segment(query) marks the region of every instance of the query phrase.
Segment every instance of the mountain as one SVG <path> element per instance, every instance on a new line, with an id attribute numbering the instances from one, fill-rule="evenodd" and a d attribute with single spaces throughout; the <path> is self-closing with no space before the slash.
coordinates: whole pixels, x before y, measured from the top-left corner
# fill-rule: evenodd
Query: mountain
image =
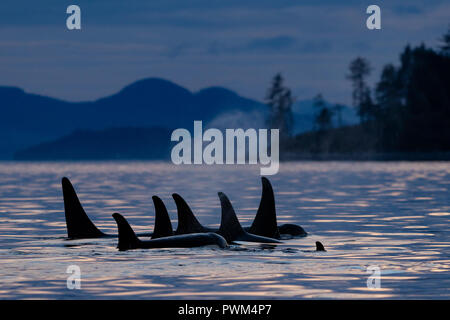
<path id="1" fill-rule="evenodd" d="M 170 157 L 171 137 L 172 130 L 155 127 L 153 128 L 113 128 L 102 130 L 78 130 L 68 135 L 50 142 L 42 143 L 32 147 L 26 148 L 15 153 L 14 159 L 19 160 L 83 160 L 138 159 L 167 159 Z"/>
<path id="2" fill-rule="evenodd" d="M 69 102 L 38 95 L 27 93 L 21 89 L 10 87 L 0 87 L 0 107 L 2 114 L 0 118 L 0 158 L 7 159 L 12 157 L 13 153 L 17 150 L 32 146 L 45 141 L 55 140 L 76 130 L 100 130 L 113 127 L 165 127 L 169 128 L 186 127 L 191 127 L 194 120 L 202 120 L 207 122 L 223 113 L 235 110 L 246 112 L 267 108 L 259 102 L 241 97 L 232 91 L 217 87 L 207 88 L 194 93 L 169 81 L 156 78 L 150 78 L 135 82 L 113 95 L 93 101 L 83 102 Z"/>
<path id="3" fill-rule="evenodd" d="M 258 128 L 265 127 L 265 122 L 268 112 L 267 106 L 260 102 L 243 97 L 232 91 L 221 87 L 209 87 L 196 92 L 192 92 L 167 80 L 155 78 L 149 78 L 132 83 L 113 95 L 93 101 L 81 102 L 71 102 L 28 93 L 21 89 L 13 87 L 0 87 L 0 107 L 2 114 L 0 118 L 0 159 L 11 159 L 16 151 L 16 158 L 21 159 L 31 158 L 50 159 L 70 158 L 67 153 L 72 151 L 73 157 L 79 159 L 83 153 L 93 159 L 97 151 L 100 158 L 109 157 L 116 158 L 112 150 L 90 150 L 97 140 L 105 142 L 98 145 L 103 148 L 110 147 L 114 150 L 120 147 L 105 141 L 106 136 L 115 141 L 122 141 L 114 135 L 122 135 L 131 139 L 130 143 L 135 147 L 135 151 L 128 151 L 116 157 L 134 158 L 137 149 L 145 148 L 139 144 L 139 135 L 132 136 L 138 132 L 144 135 L 141 142 L 156 145 L 161 144 L 156 139 L 164 128 L 185 128 L 192 130 L 194 120 L 202 120 L 205 128 L 212 127 L 221 129 L 230 128 Z M 300 133 L 313 129 L 315 111 L 311 100 L 298 101 L 293 107 L 295 124 L 294 133 Z M 356 123 L 356 118 L 352 109 L 345 107 L 343 112 L 346 125 Z M 149 139 L 151 130 L 159 130 L 151 142 Z M 149 151 L 141 157 L 152 157 Z M 51 148 L 61 148 L 58 152 Z M 131 128 L 140 128 L 133 132 Z"/>

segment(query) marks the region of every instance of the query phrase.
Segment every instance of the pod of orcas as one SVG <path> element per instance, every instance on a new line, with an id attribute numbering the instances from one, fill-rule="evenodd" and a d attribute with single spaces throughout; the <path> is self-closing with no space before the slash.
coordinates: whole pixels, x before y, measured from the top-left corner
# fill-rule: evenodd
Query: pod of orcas
<path id="1" fill-rule="evenodd" d="M 253 223 L 248 227 L 242 227 L 230 201 L 224 193 L 220 192 L 218 194 L 221 205 L 221 221 L 219 229 L 212 228 L 203 226 L 197 219 L 187 203 L 179 194 L 174 193 L 172 196 L 177 207 L 178 225 L 176 230 L 174 231 L 164 202 L 157 196 L 152 197 L 155 209 L 155 223 L 153 232 L 136 234 L 126 219 L 119 212 L 112 215 L 117 224 L 118 230 L 118 235 L 107 234 L 98 229 L 88 216 L 82 206 L 73 186 L 67 177 L 63 177 L 62 184 L 67 231 L 69 239 L 81 239 L 111 237 L 118 237 L 118 249 L 121 251 L 133 249 L 156 248 L 188 248 L 212 245 L 223 248 L 238 241 L 265 243 L 283 243 L 279 240 L 297 237 L 304 237 L 308 234 L 301 226 L 293 224 L 277 225 L 274 193 L 268 178 L 262 177 L 262 194 L 259 206 Z M 316 241 L 316 251 L 326 251 L 322 243 Z M 140 240 L 145 237 L 150 238 L 149 240 Z"/>

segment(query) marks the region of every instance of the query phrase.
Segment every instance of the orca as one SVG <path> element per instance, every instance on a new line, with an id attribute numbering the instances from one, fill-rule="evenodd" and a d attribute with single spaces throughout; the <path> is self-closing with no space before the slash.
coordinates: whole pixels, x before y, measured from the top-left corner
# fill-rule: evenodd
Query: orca
<path id="1" fill-rule="evenodd" d="M 218 194 L 221 203 L 222 213 L 221 224 L 219 229 L 217 233 L 221 235 L 230 243 L 236 241 L 258 242 L 263 243 L 282 243 L 279 240 L 272 238 L 256 235 L 249 233 L 243 229 L 238 219 L 230 201 L 224 193 L 220 192 Z"/>
<path id="2" fill-rule="evenodd" d="M 141 237 L 150 237 L 153 239 L 174 235 L 194 233 L 219 232 L 219 230 L 202 226 L 196 218 L 185 200 L 179 194 L 172 194 L 177 207 L 178 221 L 178 226 L 174 233 L 167 210 L 161 199 L 156 196 L 152 197 L 155 208 L 155 225 L 153 233 L 142 233 L 137 235 Z M 285 224 L 278 227 L 277 224 L 273 189 L 268 179 L 262 176 L 262 195 L 257 214 L 251 226 L 243 228 L 247 233 L 274 239 L 280 239 L 280 234 L 288 234 L 292 236 L 305 236 L 306 234 L 302 227 L 291 224 Z M 105 237 L 116 237 L 117 235 L 107 234 L 99 230 L 89 218 L 84 210 L 72 185 L 68 178 L 64 177 L 62 183 L 68 239 L 98 238 Z"/>
<path id="3" fill-rule="evenodd" d="M 228 247 L 227 241 L 221 236 L 219 234 L 210 232 L 206 233 L 197 233 L 171 236 L 144 241 L 140 240 L 136 235 L 126 219 L 118 213 L 112 215 L 116 222 L 118 227 L 118 247 L 119 251 L 123 251 L 133 249 L 169 248 L 187 248 L 211 245 L 215 245 L 220 248 L 224 248 Z"/>
<path id="4" fill-rule="evenodd" d="M 326 251 L 322 243 L 318 241 L 315 242 L 316 247 L 315 250 L 302 250 L 302 252 L 309 252 L 307 253 L 314 252 L 326 252 Z"/>
<path id="5" fill-rule="evenodd" d="M 316 251 L 326 251 L 322 243 L 318 241 L 316 241 Z"/>
<path id="6" fill-rule="evenodd" d="M 277 223 L 275 203 L 274 194 L 273 189 L 268 179 L 264 177 L 261 177 L 262 183 L 262 193 L 260 203 L 255 217 L 252 224 L 248 230 L 251 233 L 263 236 L 279 239 L 281 238 L 279 230 Z"/>
<path id="7" fill-rule="evenodd" d="M 172 196 L 175 202 L 177 208 L 178 224 L 175 234 L 203 233 L 206 232 L 216 232 L 219 230 L 206 227 L 200 224 L 200 223 L 194 215 L 188 204 L 186 202 L 179 194 L 175 193 Z"/>
<path id="8" fill-rule="evenodd" d="M 253 222 L 248 231 L 251 233 L 268 237 L 279 239 L 284 235 L 299 237 L 307 236 L 307 233 L 301 226 L 293 224 L 287 224 L 279 225 L 277 224 L 274 192 L 270 181 L 265 177 L 261 177 L 262 183 L 262 194 L 258 210 Z"/>
<path id="9" fill-rule="evenodd" d="M 278 229 L 281 236 L 282 237 L 287 235 L 293 237 L 306 237 L 307 235 L 307 233 L 301 226 L 293 224 L 284 224 L 278 226 Z"/>
<path id="10" fill-rule="evenodd" d="M 70 239 L 100 238 L 105 237 L 118 237 L 115 235 L 107 234 L 99 230 L 89 218 L 84 210 L 73 186 L 68 178 L 64 177 L 62 179 L 62 186 L 64 203 L 64 207 L 68 237 Z M 139 234 L 139 236 L 157 238 L 173 235 L 172 227 L 166 207 L 160 198 L 154 195 L 152 198 L 155 208 L 155 225 L 153 233 L 145 233 Z"/>
<path id="11" fill-rule="evenodd" d="M 231 204 L 226 195 L 219 191 L 218 195 L 221 202 L 222 213 L 221 218 L 221 225 L 219 229 L 209 228 L 202 225 L 200 223 L 195 216 L 187 203 L 178 193 L 171 194 L 176 204 L 178 219 L 178 226 L 175 234 L 184 234 L 197 233 L 214 232 L 221 235 L 230 243 L 237 241 L 259 242 L 266 243 L 280 243 L 277 239 L 261 236 L 251 234 L 243 229 L 238 220 L 235 212 Z"/>
<path id="12" fill-rule="evenodd" d="M 109 237 L 112 235 L 108 235 L 99 230 L 89 218 L 84 210 L 72 185 L 68 178 L 64 177 L 62 179 L 62 187 L 64 203 L 64 207 L 68 238 L 71 239 L 96 238 L 105 237 Z"/>
<path id="13" fill-rule="evenodd" d="M 302 237 L 307 235 L 307 233 L 301 226 L 293 224 L 285 224 L 278 226 L 276 216 L 275 202 L 273 189 L 269 181 L 266 177 L 262 177 L 262 194 L 258 210 L 254 220 L 251 226 L 242 228 L 248 233 L 274 239 L 280 239 L 287 236 L 296 237 Z M 196 218 L 186 201 L 178 194 L 174 193 L 172 196 L 176 204 L 178 219 L 178 225 L 175 234 L 181 234 L 201 232 L 218 232 L 218 229 L 211 228 L 203 226 Z"/>
<path id="14" fill-rule="evenodd" d="M 155 210 L 155 224 L 151 239 L 155 239 L 164 237 L 173 236 L 174 234 L 170 218 L 168 214 L 166 206 L 160 198 L 154 195 L 152 198 L 154 204 Z"/>

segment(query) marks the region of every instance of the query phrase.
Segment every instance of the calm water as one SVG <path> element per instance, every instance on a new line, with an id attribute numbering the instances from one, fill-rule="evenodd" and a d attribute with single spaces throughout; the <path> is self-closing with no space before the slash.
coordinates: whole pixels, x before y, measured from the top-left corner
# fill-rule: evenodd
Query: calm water
<path id="1" fill-rule="evenodd" d="M 396 299 L 425 298 L 450 299 L 450 162 L 409 163 L 405 162 L 314 162 L 282 163 L 279 174 L 271 178 L 275 192 L 279 223 L 300 223 L 309 233 L 309 237 L 286 241 L 274 248 L 247 243 L 224 250 L 211 248 L 117 251 L 115 239 L 67 241 L 60 178 L 66 175 L 71 179 L 88 214 L 103 231 L 116 233 L 115 223 L 111 216 L 113 212 L 121 212 L 138 232 L 152 231 L 154 209 L 150 196 L 159 195 L 165 202 L 176 228 L 176 211 L 170 193 L 177 192 L 184 196 L 202 223 L 211 226 L 219 226 L 220 208 L 217 192 L 222 190 L 229 196 L 243 225 L 249 225 L 257 210 L 261 190 L 259 169 L 255 167 L 195 167 L 146 162 L 94 163 L 0 163 L 0 299 L 46 298 L 151 298 L 188 298 L 192 299 L 221 298 L 392 298 Z M 81 269 L 81 290 L 68 290 L 66 284 L 68 265 L 78 265 Z M 381 289 L 368 289 L 366 283 L 369 274 L 365 268 L 376 264 L 381 270 Z M 322 253 L 312 252 L 315 240 L 320 240 L 329 251 Z"/>

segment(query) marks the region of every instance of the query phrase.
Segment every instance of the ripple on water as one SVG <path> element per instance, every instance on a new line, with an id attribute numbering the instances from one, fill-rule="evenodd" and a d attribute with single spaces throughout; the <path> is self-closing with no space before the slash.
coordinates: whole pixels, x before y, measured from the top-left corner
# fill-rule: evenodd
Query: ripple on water
<path id="1" fill-rule="evenodd" d="M 117 211 L 127 217 L 137 232 L 151 231 L 154 221 L 151 195 L 159 195 L 166 204 L 175 228 L 176 208 L 170 195 L 176 191 L 184 196 L 202 223 L 213 227 L 220 224 L 220 206 L 216 192 L 223 191 L 228 195 L 241 221 L 246 225 L 250 224 L 258 207 L 261 189 L 258 167 L 179 167 L 168 164 L 147 162 L 43 163 L 11 163 L 0 163 L 0 258 L 1 299 L 42 298 L 84 299 L 89 298 L 275 298 L 448 298 L 450 259 L 449 210 L 450 162 L 422 162 L 302 162 L 282 163 L 280 173 L 270 179 L 275 189 L 279 223 L 299 223 L 308 231 L 309 237 L 287 240 L 282 244 L 272 246 L 244 243 L 226 250 L 206 248 L 141 250 L 118 252 L 116 238 L 67 241 L 60 186 L 61 176 L 67 176 L 71 179 L 88 214 L 104 232 L 117 233 L 111 214 Z M 67 267 L 74 264 L 81 268 L 82 290 L 67 290 Z M 382 287 L 375 290 L 367 288 L 367 266 L 380 266 Z M 322 241 L 328 252 L 314 252 L 314 241 Z"/>

